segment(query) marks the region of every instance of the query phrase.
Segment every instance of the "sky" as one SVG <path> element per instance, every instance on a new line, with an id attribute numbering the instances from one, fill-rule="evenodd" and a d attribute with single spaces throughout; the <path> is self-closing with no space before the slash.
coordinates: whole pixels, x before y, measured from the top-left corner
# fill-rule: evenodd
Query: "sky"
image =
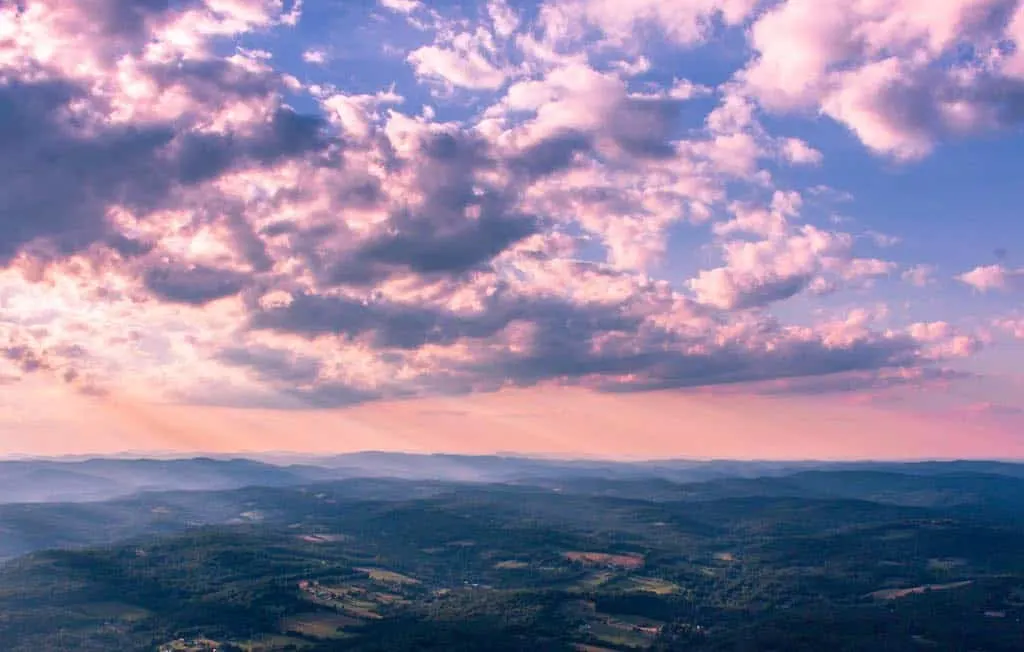
<path id="1" fill-rule="evenodd" d="M 0 455 L 178 451 L 213 452 L 395 450 L 631 457 L 722 457 L 776 459 L 1024 457 L 1024 0 L 191 0 L 18 0 L 0 5 Z"/>

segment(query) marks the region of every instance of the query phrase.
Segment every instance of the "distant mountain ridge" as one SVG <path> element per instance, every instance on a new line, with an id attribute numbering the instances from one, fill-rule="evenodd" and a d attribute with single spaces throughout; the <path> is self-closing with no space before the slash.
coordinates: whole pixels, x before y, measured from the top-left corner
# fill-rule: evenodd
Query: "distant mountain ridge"
<path id="1" fill-rule="evenodd" d="M 600 480 L 662 480 L 677 483 L 781 477 L 815 471 L 896 473 L 909 476 L 976 474 L 1024 478 L 1024 464 L 993 461 L 891 462 L 792 462 L 661 460 L 650 461 L 566 460 L 499 455 L 414 454 L 372 451 L 319 457 L 307 456 L 277 463 L 248 458 L 207 456 L 173 459 L 128 458 L 46 459 L 0 461 L 0 503 L 69 502 L 102 501 L 146 491 L 212 491 L 254 486 L 280 487 L 351 478 L 390 478 L 455 482 L 526 483 L 546 486 L 568 478 Z"/>
<path id="2" fill-rule="evenodd" d="M 0 503 L 30 502 L 76 502 L 105 500 L 144 491 L 228 489 L 254 485 L 267 486 L 293 485 L 317 479 L 316 469 L 300 467 L 283 467 L 247 459 L 217 460 L 210 458 L 196 458 L 180 460 L 125 459 L 95 458 L 73 462 L 45 460 L 0 462 Z"/>
<path id="3" fill-rule="evenodd" d="M 420 477 L 396 477 L 404 466 L 389 458 L 384 466 L 369 464 L 380 459 L 363 456 L 344 459 L 345 467 L 300 465 L 278 466 L 250 460 L 102 460 L 0 464 L 0 485 L 8 498 L 29 496 L 34 499 L 0 503 L 0 560 L 44 548 L 103 544 L 145 534 L 176 533 L 196 526 L 254 523 L 286 527 L 308 518 L 337 513 L 341 504 L 403 502 L 447 496 L 446 500 L 471 504 L 480 493 L 505 496 L 514 504 L 526 499 L 544 508 L 548 497 L 557 496 L 562 503 L 646 510 L 652 504 L 687 516 L 732 505 L 748 513 L 756 506 L 799 501 L 834 511 L 839 521 L 848 510 L 891 508 L 1024 525 L 1024 469 L 1018 466 L 946 463 L 923 465 L 862 465 L 858 468 L 781 468 L 709 464 L 696 470 L 632 464 L 594 466 L 517 460 L 515 465 L 491 458 L 473 465 L 477 473 L 468 481 L 466 467 L 472 458 L 458 460 L 458 472 L 453 472 L 449 458 L 418 467 Z M 456 478 L 430 477 L 447 474 Z"/>

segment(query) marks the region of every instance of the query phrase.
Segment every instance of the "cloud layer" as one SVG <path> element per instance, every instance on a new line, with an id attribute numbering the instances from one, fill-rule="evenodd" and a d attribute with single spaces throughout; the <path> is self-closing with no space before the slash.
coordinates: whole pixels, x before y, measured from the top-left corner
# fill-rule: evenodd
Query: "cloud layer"
<path id="1" fill-rule="evenodd" d="M 936 275 L 929 264 L 902 266 L 883 257 L 893 238 L 856 232 L 828 219 L 827 189 L 783 184 L 788 171 L 823 165 L 825 155 L 804 139 L 765 127 L 780 116 L 822 115 L 843 126 L 880 160 L 913 161 L 928 155 L 943 142 L 1019 126 L 1024 116 L 1024 5 L 1014 0 L 956 0 L 933 12 L 914 0 L 858 0 L 849 6 L 803 0 L 609 3 L 602 0 L 549 0 L 527 12 L 493 0 L 467 12 L 412 0 L 383 0 L 364 17 L 415 33 L 417 42 L 378 55 L 406 71 L 408 88 L 382 78 L 373 90 L 333 81 L 310 81 L 336 57 L 319 43 L 303 41 L 302 5 L 282 0 L 88 0 L 25 0 L 0 11 L 0 378 L 46 373 L 86 391 L 131 388 L 157 400 L 294 407 L 343 405 L 383 398 L 473 392 L 544 383 L 629 391 L 854 374 L 861 384 L 942 379 L 944 365 L 977 352 L 984 336 L 943 321 L 887 321 L 883 312 L 844 308 L 784 320 L 780 306 L 866 292 L 890 277 L 926 288 Z M 645 41 L 683 56 L 729 34 L 746 38 L 752 56 L 717 86 L 654 73 Z M 1019 285 L 1020 270 L 982 266 L 958 278 L 979 290 L 1011 290 Z M 273 51 L 240 45 L 259 38 L 296 40 L 304 69 L 289 68 Z M 673 237 L 705 238 L 680 264 Z"/>

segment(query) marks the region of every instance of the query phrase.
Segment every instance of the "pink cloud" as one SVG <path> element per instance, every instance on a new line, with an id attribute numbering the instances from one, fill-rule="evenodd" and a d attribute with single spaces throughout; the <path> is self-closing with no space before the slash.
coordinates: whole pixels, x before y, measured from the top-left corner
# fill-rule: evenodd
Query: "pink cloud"
<path id="1" fill-rule="evenodd" d="M 545 30 L 547 38 L 556 41 L 581 37 L 583 28 L 589 27 L 599 30 L 605 40 L 616 45 L 627 45 L 639 33 L 648 30 L 660 32 L 673 42 L 690 45 L 703 41 L 712 29 L 716 18 L 731 26 L 739 25 L 753 10 L 760 0 L 637 0 L 627 3 L 618 3 L 605 0 L 551 0 L 541 7 L 541 23 Z"/>
<path id="2" fill-rule="evenodd" d="M 727 240 L 721 244 L 724 266 L 702 271 L 689 283 L 700 301 L 727 310 L 764 306 L 810 290 L 833 288 L 836 280 L 854 281 L 889 274 L 894 264 L 885 261 L 855 257 L 852 253 L 853 238 L 847 233 L 823 231 L 811 225 L 791 226 L 785 212 L 777 211 L 773 213 L 742 214 L 737 219 L 717 225 L 720 236 L 742 231 L 755 233 L 765 238 L 757 241 Z"/>
<path id="3" fill-rule="evenodd" d="M 423 7 L 422 4 L 419 0 L 378 0 L 379 4 L 385 8 L 403 14 L 409 14 Z"/>
<path id="4" fill-rule="evenodd" d="M 935 267 L 930 265 L 920 264 L 907 269 L 902 273 L 901 278 L 905 281 L 917 287 L 925 287 L 934 282 Z"/>
<path id="5" fill-rule="evenodd" d="M 994 290 L 1007 290 L 1015 288 L 1024 282 L 1024 269 L 1013 270 L 1001 265 L 991 265 L 978 267 L 957 277 L 962 282 L 981 292 L 986 292 Z"/>
<path id="6" fill-rule="evenodd" d="M 769 109 L 780 111 L 821 111 L 848 126 L 864 144 L 875 151 L 904 161 L 925 157 L 940 139 L 1013 124 L 1024 90 L 1016 61 L 1000 54 L 1000 41 L 1020 41 L 1019 28 L 1005 21 L 1008 8 L 1021 6 L 1014 0 L 954 0 L 924 12 L 917 0 L 896 0 L 825 6 L 808 0 L 786 0 L 758 17 L 752 26 L 750 40 L 758 55 L 739 76 L 748 92 Z M 972 61 L 950 65 L 947 56 L 962 43 L 970 43 L 977 53 Z"/>
<path id="7" fill-rule="evenodd" d="M 1006 318 L 1004 319 L 997 319 L 995 322 L 995 327 L 1019 339 L 1024 339 L 1024 318 Z"/>
<path id="8" fill-rule="evenodd" d="M 434 46 L 425 46 L 410 53 L 408 59 L 419 76 L 439 79 L 454 86 L 475 89 L 495 89 L 501 87 L 506 79 L 506 73 L 496 66 L 478 49 L 468 46 L 462 49 L 450 49 Z"/>
<path id="9" fill-rule="evenodd" d="M 817 150 L 808 145 L 806 142 L 796 138 L 788 138 L 783 141 L 780 151 L 784 159 L 794 164 L 801 165 L 819 165 L 823 160 L 823 155 Z"/>

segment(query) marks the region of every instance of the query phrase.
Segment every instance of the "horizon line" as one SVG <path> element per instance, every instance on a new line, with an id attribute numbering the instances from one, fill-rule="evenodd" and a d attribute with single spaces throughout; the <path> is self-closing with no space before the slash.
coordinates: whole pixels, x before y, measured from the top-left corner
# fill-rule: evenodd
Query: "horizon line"
<path id="1" fill-rule="evenodd" d="M 577 462 L 628 464 L 644 464 L 678 462 L 705 464 L 727 462 L 753 464 L 850 464 L 895 463 L 911 464 L 931 463 L 981 462 L 1011 464 L 1024 464 L 1024 458 L 1005 458 L 960 456 L 950 457 L 778 458 L 702 457 L 696 456 L 638 457 L 591 455 L 562 455 L 532 452 L 498 451 L 487 453 L 464 453 L 441 450 L 433 451 L 366 449 L 332 452 L 311 452 L 280 450 L 227 452 L 152 450 L 128 450 L 120 451 L 71 453 L 58 455 L 10 454 L 0 455 L 0 462 L 62 461 L 67 462 L 82 462 L 92 460 L 153 461 L 183 461 L 200 459 L 257 461 L 279 465 L 261 458 L 286 458 L 325 459 L 363 455 L 387 455 L 411 457 L 454 457 L 467 459 L 498 458 L 572 463 Z"/>

